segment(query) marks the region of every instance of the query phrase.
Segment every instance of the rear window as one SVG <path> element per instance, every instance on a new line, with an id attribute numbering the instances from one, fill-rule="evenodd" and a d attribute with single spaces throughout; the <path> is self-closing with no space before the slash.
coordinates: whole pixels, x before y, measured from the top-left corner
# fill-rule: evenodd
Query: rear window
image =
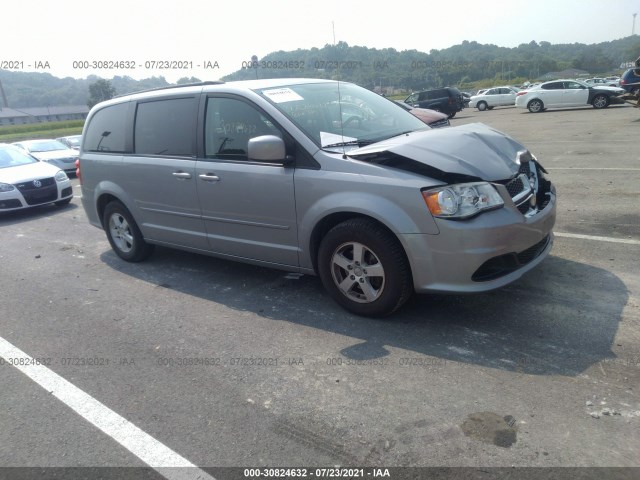
<path id="1" fill-rule="evenodd" d="M 127 114 L 129 106 L 128 102 L 106 107 L 98 111 L 92 116 L 85 135 L 84 151 L 92 152 L 127 153 L 125 150 L 126 138 Z"/>

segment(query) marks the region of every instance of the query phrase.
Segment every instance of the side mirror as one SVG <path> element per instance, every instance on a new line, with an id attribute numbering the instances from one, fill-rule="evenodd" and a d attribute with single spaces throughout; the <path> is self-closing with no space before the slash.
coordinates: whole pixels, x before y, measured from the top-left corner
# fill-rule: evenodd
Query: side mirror
<path id="1" fill-rule="evenodd" d="M 286 153 L 284 141 L 279 137 L 272 135 L 265 135 L 252 138 L 248 141 L 248 159 L 252 160 L 268 162 L 286 163 Z"/>

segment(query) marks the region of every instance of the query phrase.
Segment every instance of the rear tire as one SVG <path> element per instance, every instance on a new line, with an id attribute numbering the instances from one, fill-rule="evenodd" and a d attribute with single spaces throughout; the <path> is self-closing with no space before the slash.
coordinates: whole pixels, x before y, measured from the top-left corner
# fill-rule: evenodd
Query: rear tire
<path id="1" fill-rule="evenodd" d="M 542 101 L 538 99 L 535 99 L 530 101 L 527 105 L 528 110 L 532 113 L 538 113 L 544 110 L 544 105 Z"/>
<path id="2" fill-rule="evenodd" d="M 109 243 L 117 255 L 124 260 L 130 262 L 139 262 L 144 260 L 150 256 L 154 249 L 154 245 L 146 243 L 135 221 L 130 213 L 122 203 L 118 201 L 111 201 L 105 208 L 103 218 L 103 223 Z"/>
<path id="3" fill-rule="evenodd" d="M 380 317 L 389 315 L 402 306 L 410 297 L 413 291 L 412 279 L 409 265 L 401 245 L 395 236 L 374 221 L 364 218 L 353 218 L 337 225 L 329 231 L 321 241 L 318 253 L 318 272 L 324 286 L 332 298 L 345 309 L 357 315 Z"/>
<path id="4" fill-rule="evenodd" d="M 452 118 L 455 117 L 455 116 L 457 112 L 453 112 L 448 114 L 448 118 Z"/>

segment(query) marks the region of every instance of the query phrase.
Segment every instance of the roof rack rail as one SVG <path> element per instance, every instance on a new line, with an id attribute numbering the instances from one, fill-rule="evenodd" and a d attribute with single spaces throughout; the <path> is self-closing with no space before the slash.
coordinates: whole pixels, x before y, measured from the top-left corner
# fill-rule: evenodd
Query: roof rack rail
<path id="1" fill-rule="evenodd" d="M 171 89 L 178 88 L 198 86 L 216 85 L 226 83 L 223 81 L 206 81 L 202 82 L 199 82 L 183 84 L 178 84 L 159 87 L 143 90 L 130 92 L 114 96 L 113 98 L 119 98 L 125 96 L 141 93 Z"/>

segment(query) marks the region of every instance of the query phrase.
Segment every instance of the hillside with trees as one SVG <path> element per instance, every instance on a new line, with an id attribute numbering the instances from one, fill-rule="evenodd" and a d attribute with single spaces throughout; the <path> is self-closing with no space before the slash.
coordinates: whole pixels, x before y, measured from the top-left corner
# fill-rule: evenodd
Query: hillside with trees
<path id="1" fill-rule="evenodd" d="M 553 44 L 533 41 L 511 48 L 469 41 L 441 50 L 432 50 L 428 53 L 415 50 L 398 51 L 392 48 L 379 49 L 349 45 L 343 42 L 318 48 L 273 52 L 260 59 L 251 57 L 250 51 L 243 68 L 223 78 L 227 81 L 260 78 L 305 77 L 339 79 L 356 83 L 367 88 L 390 87 L 407 91 L 453 84 L 465 88 L 489 86 L 495 83 L 518 83 L 539 78 L 546 73 L 572 68 L 583 70 L 593 75 L 599 75 L 622 72 L 621 64 L 636 59 L 640 53 L 640 35 L 634 35 L 625 38 L 596 44 Z M 47 73 L 34 73 L 0 70 L 0 78 L 10 106 L 14 108 L 77 105 L 86 105 L 101 97 L 94 89 L 94 97 L 90 97 L 89 87 L 102 79 L 96 75 L 83 79 L 59 78 Z M 116 76 L 108 81 L 117 95 L 170 85 L 164 77 L 153 77 L 142 80 L 135 80 L 126 76 Z M 183 77 L 177 83 L 198 82 L 197 78 Z"/>
<path id="2" fill-rule="evenodd" d="M 273 52 L 260 59 L 244 61 L 244 68 L 224 77 L 226 81 L 258 78 L 309 77 L 340 79 L 357 83 L 368 88 L 379 86 L 393 86 L 398 89 L 409 90 L 450 85 L 469 85 L 484 81 L 490 85 L 495 81 L 516 83 L 520 81 L 535 80 L 547 73 L 571 69 L 583 70 L 595 75 L 621 73 L 621 64 L 635 59 L 640 53 L 640 36 L 636 35 L 622 39 L 590 45 L 580 44 L 553 44 L 543 41 L 539 43 L 535 41 L 512 48 L 467 41 L 443 50 L 432 50 L 428 53 L 415 50 L 375 49 L 357 46 L 352 47 L 343 41 L 317 49 Z"/>

